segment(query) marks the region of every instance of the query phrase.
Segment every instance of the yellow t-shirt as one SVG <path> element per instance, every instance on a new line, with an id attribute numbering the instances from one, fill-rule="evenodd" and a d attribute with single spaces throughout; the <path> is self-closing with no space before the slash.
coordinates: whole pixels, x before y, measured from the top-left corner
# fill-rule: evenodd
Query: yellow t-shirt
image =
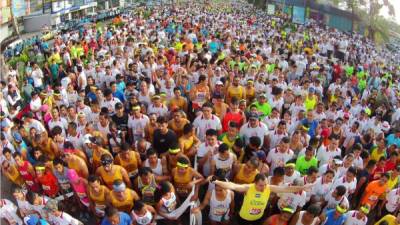
<path id="1" fill-rule="evenodd" d="M 241 218 L 242 218 L 249 221 L 254 221 L 260 219 L 263 215 L 269 199 L 270 193 L 270 189 L 268 185 L 267 186 L 262 193 L 256 190 L 255 185 L 256 184 L 251 184 L 244 197 L 243 203 L 239 213 Z"/>

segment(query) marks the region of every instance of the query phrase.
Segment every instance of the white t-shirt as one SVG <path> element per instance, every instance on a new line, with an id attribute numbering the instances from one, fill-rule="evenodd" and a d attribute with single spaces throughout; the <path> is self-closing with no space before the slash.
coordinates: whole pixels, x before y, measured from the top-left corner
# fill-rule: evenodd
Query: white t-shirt
<path id="1" fill-rule="evenodd" d="M 333 185 L 332 186 L 332 190 L 336 188 L 337 186 L 342 185 L 346 187 L 346 194 L 344 195 L 348 196 L 353 193 L 354 193 L 355 190 L 357 185 L 357 180 L 355 177 L 352 182 L 347 182 L 345 174 L 344 176 L 339 178 L 335 180 Z"/>
<path id="2" fill-rule="evenodd" d="M 145 134 L 144 129 L 145 131 L 145 126 L 149 123 L 149 119 L 147 115 L 141 115 L 140 119 L 132 116 L 129 117 L 127 126 L 128 126 L 129 129 L 132 129 L 132 133 L 133 135 L 138 137 L 139 136 L 144 137 Z"/>
<path id="3" fill-rule="evenodd" d="M 324 178 L 322 177 L 318 177 L 316 181 L 314 186 L 313 186 L 311 191 L 311 195 L 314 195 L 319 197 L 323 197 L 328 193 L 330 192 L 332 184 L 332 182 L 328 183 L 322 183 L 324 182 Z"/>
<path id="4" fill-rule="evenodd" d="M 198 149 L 197 153 L 197 157 L 201 158 L 205 156 L 210 151 L 212 152 L 211 156 L 208 159 L 204 164 L 202 174 L 205 176 L 209 176 L 210 174 L 210 164 L 213 157 L 215 155 L 218 153 L 218 148 L 221 143 L 219 141 L 213 146 L 209 145 L 206 143 L 201 143 Z"/>
<path id="5" fill-rule="evenodd" d="M 34 86 L 35 88 L 40 87 L 43 85 L 43 80 L 42 80 L 44 76 L 43 77 L 43 73 L 41 69 L 40 68 L 38 69 L 33 70 L 31 76 L 33 80 L 34 84 Z"/>
<path id="6" fill-rule="evenodd" d="M 294 152 L 290 149 L 289 148 L 286 152 L 282 152 L 277 149 L 279 148 L 275 148 L 270 150 L 267 157 L 267 163 L 271 165 L 271 167 L 270 171 L 272 171 L 276 168 L 282 166 L 284 166 L 286 162 L 293 158 L 294 154 Z"/>
<path id="7" fill-rule="evenodd" d="M 200 115 L 193 121 L 193 125 L 197 130 L 197 135 L 198 137 L 201 141 L 205 141 L 206 133 L 207 130 L 210 129 L 221 130 L 222 128 L 222 126 L 220 120 L 217 116 L 213 115 L 212 115 L 211 119 L 207 119 L 203 117 L 205 116 Z"/>
<path id="8" fill-rule="evenodd" d="M 2 199 L 0 200 L 2 205 L 0 209 L 0 218 L 4 218 L 9 224 L 20 224 L 22 225 L 23 223 L 21 219 L 17 214 L 17 206 L 13 205 L 15 204 L 13 203 L 7 199 Z"/>
<path id="9" fill-rule="evenodd" d="M 48 220 L 51 224 L 56 225 L 83 225 L 83 223 L 78 220 L 74 218 L 70 215 L 62 211 L 60 216 L 56 216 L 53 214 L 49 214 L 49 220 Z"/>
<path id="10" fill-rule="evenodd" d="M 268 136 L 269 132 L 267 125 L 266 126 L 263 122 L 259 122 L 259 125 L 255 127 L 256 128 L 251 127 L 249 123 L 244 124 L 240 129 L 240 136 L 242 136 L 244 138 L 246 146 L 249 142 L 250 137 L 254 136 L 258 136 L 261 140 L 261 146 L 263 146 L 264 137 L 267 136 Z"/>
<path id="11" fill-rule="evenodd" d="M 289 184 L 293 183 L 293 181 L 301 177 L 301 175 L 299 171 L 295 170 L 294 169 L 294 173 L 290 176 L 287 176 L 285 173 L 284 178 L 284 182 L 285 184 Z"/>
<path id="12" fill-rule="evenodd" d="M 345 225 L 366 225 L 368 220 L 369 219 L 365 216 L 363 216 L 363 218 L 361 220 L 357 218 L 357 215 L 358 211 L 354 210 L 347 212 L 347 218 L 344 224 Z"/>
<path id="13" fill-rule="evenodd" d="M 392 190 L 386 195 L 386 199 L 387 201 L 385 205 L 387 211 L 392 212 L 393 212 L 399 207 L 400 203 L 400 188 L 397 188 Z"/>
<path id="14" fill-rule="evenodd" d="M 332 190 L 329 194 L 325 195 L 325 200 L 327 203 L 327 204 L 324 210 L 333 209 L 339 204 L 347 208 L 349 208 L 349 202 L 346 196 L 341 196 L 343 197 L 338 200 L 337 200 L 332 196 L 332 192 L 335 190 Z"/>
<path id="15" fill-rule="evenodd" d="M 300 193 L 286 193 L 280 194 L 280 197 L 278 201 L 278 206 L 279 208 L 283 208 L 289 206 L 294 209 L 296 210 L 298 206 L 299 208 L 303 207 L 306 203 L 306 193 L 307 192 L 303 191 Z"/>
<path id="16" fill-rule="evenodd" d="M 325 164 L 329 162 L 329 160 L 331 160 L 336 156 L 341 156 L 341 150 L 338 148 L 333 151 L 327 149 L 329 148 L 322 145 L 318 150 L 317 155 L 318 156 L 316 156 L 320 164 L 321 165 Z"/>

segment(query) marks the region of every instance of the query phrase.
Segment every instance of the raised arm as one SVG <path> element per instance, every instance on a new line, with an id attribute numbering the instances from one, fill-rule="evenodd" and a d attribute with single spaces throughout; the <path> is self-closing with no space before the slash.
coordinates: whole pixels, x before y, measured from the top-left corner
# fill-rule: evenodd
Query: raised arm
<path id="1" fill-rule="evenodd" d="M 230 182 L 218 181 L 214 181 L 215 184 L 223 188 L 229 189 L 232 190 L 243 193 L 247 191 L 249 189 L 249 185 L 247 184 L 237 184 Z"/>
<path id="2" fill-rule="evenodd" d="M 269 185 L 271 192 L 278 193 L 292 193 L 304 190 L 306 191 L 310 190 L 313 186 L 313 184 L 307 184 L 303 186 L 285 186 Z"/>

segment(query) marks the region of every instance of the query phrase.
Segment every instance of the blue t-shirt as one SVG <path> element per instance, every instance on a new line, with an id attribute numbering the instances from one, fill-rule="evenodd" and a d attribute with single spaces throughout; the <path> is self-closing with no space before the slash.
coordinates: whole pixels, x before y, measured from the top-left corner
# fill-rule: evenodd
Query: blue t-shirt
<path id="1" fill-rule="evenodd" d="M 386 139 L 387 141 L 387 146 L 391 146 L 390 145 L 394 144 L 398 147 L 400 147 L 400 139 L 398 136 L 397 138 L 395 134 L 391 134 L 389 135 L 388 135 Z"/>
<path id="2" fill-rule="evenodd" d="M 326 212 L 326 219 L 324 223 L 324 225 L 342 225 L 345 221 L 347 219 L 347 215 L 346 214 L 342 214 L 340 217 L 335 219 L 335 217 L 334 217 L 336 209 L 331 209 Z"/>
<path id="3" fill-rule="evenodd" d="M 123 212 L 119 212 L 120 217 L 120 221 L 118 225 L 130 225 L 132 224 L 132 220 L 130 216 L 127 213 Z M 101 225 L 112 225 L 107 218 L 104 218 L 101 223 Z"/>
<path id="4" fill-rule="evenodd" d="M 316 130 L 317 126 L 318 126 L 318 122 L 315 120 L 311 121 L 311 122 L 307 119 L 303 119 L 302 124 L 303 125 L 308 125 L 309 127 L 309 129 L 308 134 L 309 134 L 311 138 L 315 137 L 316 133 L 315 134 Z"/>

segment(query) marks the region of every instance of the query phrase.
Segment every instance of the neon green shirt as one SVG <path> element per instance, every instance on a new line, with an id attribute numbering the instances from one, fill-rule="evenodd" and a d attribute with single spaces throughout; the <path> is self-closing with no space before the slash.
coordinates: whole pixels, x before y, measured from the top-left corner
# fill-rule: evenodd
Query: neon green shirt
<path id="1" fill-rule="evenodd" d="M 310 167 L 315 166 L 313 167 L 318 167 L 318 161 L 315 156 L 308 161 L 306 160 L 304 155 L 297 158 L 296 163 L 295 169 L 301 173 L 303 175 L 305 175 Z"/>

